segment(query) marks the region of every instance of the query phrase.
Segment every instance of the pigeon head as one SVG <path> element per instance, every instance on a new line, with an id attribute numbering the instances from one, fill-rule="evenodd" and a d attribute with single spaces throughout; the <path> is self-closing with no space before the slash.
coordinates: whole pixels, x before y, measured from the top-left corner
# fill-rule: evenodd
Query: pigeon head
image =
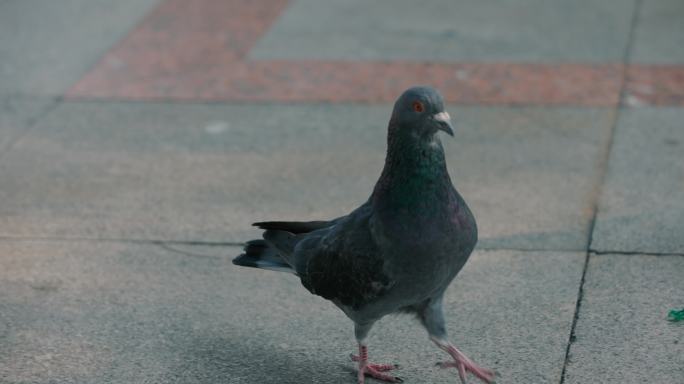
<path id="1" fill-rule="evenodd" d="M 444 104 L 442 96 L 436 89 L 427 86 L 411 87 L 403 93 L 395 103 L 392 118 L 396 128 L 420 137 L 430 138 L 439 130 L 443 131 L 452 136 L 454 135 L 453 128 L 450 122 L 450 116 L 444 109 Z"/>

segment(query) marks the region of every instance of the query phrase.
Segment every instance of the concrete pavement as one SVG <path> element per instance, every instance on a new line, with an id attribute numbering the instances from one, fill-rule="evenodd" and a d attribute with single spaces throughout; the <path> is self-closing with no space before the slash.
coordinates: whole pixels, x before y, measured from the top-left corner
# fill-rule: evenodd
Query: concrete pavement
<path id="1" fill-rule="evenodd" d="M 355 348 L 351 323 L 331 304 L 306 292 L 295 276 L 234 267 L 230 262 L 241 242 L 259 235 L 248 223 L 270 219 L 322 219 L 343 214 L 366 199 L 382 167 L 391 102 L 408 84 L 430 83 L 444 92 L 457 129 L 456 139 L 444 139 L 452 179 L 474 210 L 482 236 L 477 251 L 446 294 L 448 326 L 452 340 L 475 360 L 498 371 L 498 383 L 679 383 L 684 375 L 684 324 L 666 321 L 668 310 L 684 308 L 684 64 L 681 35 L 682 3 L 676 0 L 549 2 L 532 0 L 503 5 L 493 1 L 378 2 L 242 1 L 238 0 L 80 1 L 0 0 L 0 335 L 0 383 L 355 383 L 350 354 Z M 400 363 L 399 375 L 410 383 L 457 383 L 457 374 L 433 367 L 442 357 L 413 318 L 400 316 L 383 319 L 370 334 L 370 354 L 375 361 Z"/>

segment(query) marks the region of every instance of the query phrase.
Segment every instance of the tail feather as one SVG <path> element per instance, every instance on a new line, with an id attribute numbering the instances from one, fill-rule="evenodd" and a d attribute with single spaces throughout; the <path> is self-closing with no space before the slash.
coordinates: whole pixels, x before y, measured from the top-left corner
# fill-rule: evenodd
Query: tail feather
<path id="1" fill-rule="evenodd" d="M 279 251 L 286 256 L 284 256 L 287 260 L 287 255 L 289 255 L 293 252 L 298 240 L 297 235 L 286 231 L 280 230 L 266 230 L 263 234 L 264 238 L 269 245 L 272 245 Z"/>
<path id="2" fill-rule="evenodd" d="M 288 222 L 281 221 L 259 222 L 252 225 L 264 229 L 263 240 L 253 240 L 246 243 L 243 253 L 233 259 L 233 264 L 242 266 L 279 271 L 284 271 L 296 274 L 292 258 L 292 254 L 297 243 L 301 238 L 299 235 L 327 227 L 336 221 Z"/>
<path id="3" fill-rule="evenodd" d="M 241 266 L 258 268 L 276 271 L 295 273 L 294 269 L 279 255 L 278 250 L 271 246 L 264 240 L 253 240 L 248 242 L 247 242 L 244 248 L 244 253 L 233 259 L 233 264 Z"/>

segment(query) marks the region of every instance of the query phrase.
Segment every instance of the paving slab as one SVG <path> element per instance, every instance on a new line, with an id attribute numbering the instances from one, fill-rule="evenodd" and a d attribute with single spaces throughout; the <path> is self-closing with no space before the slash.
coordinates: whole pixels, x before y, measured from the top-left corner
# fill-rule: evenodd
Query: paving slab
<path id="1" fill-rule="evenodd" d="M 659 64 L 684 64 L 684 24 L 681 20 L 684 16 L 684 2 L 677 0 L 650 0 L 641 2 L 640 8 L 636 24 L 630 57 L 632 62 Z"/>
<path id="2" fill-rule="evenodd" d="M 90 68 L 96 64 L 97 60 L 132 28 L 158 0 L 123 0 L 119 1 L 97 0 L 58 0 L 52 1 L 30 0 L 7 0 L 0 3 L 0 85 L 0 93 L 14 93 L 52 95 L 61 94 L 81 77 Z"/>
<path id="3" fill-rule="evenodd" d="M 6 167 L 1 173 L 0 197 L 14 202 L 1 207 L 2 234 L 10 236 L 102 237 L 173 240 L 242 241 L 258 234 L 248 224 L 271 217 L 331 217 L 348 212 L 367 198 L 381 169 L 384 155 L 384 126 L 372 123 L 385 121 L 390 113 L 384 108 L 350 108 L 327 106 L 259 106 L 66 103 L 52 113 L 6 155 Z M 372 143 L 373 152 L 362 143 Z"/>
<path id="4" fill-rule="evenodd" d="M 576 339 L 571 347 L 565 382 L 569 384 L 582 383 L 679 383 L 684 375 L 684 324 L 666 321 L 668 310 L 684 308 L 684 256 L 653 256 L 608 254 L 591 256 L 583 289 L 583 296 L 575 331 Z"/>
<path id="5" fill-rule="evenodd" d="M 681 128 L 684 120 L 684 110 L 676 108 L 636 108 L 623 111 L 620 116 L 609 161 L 608 171 L 600 202 L 591 248 L 601 251 L 617 251 L 659 253 L 684 253 L 684 132 Z"/>
<path id="6" fill-rule="evenodd" d="M 386 124 L 392 108 L 388 105 L 373 106 L 335 105 L 206 105 L 103 103 L 64 103 L 13 147 L 6 156 L 0 178 L 7 181 L 0 186 L 0 234 L 7 236 L 29 236 L 149 239 L 227 242 L 242 241 L 261 234 L 248 226 L 251 222 L 272 219 L 326 219 L 346 214 L 368 198 L 384 163 Z M 483 247 L 580 250 L 586 247 L 593 196 L 614 112 L 602 109 L 450 107 L 457 127 L 456 139 L 444 138 L 452 178 L 478 217 Z"/>
<path id="7" fill-rule="evenodd" d="M 41 98 L 18 96 L 0 96 L 0 159 L 9 147 L 21 134 L 25 133 L 27 128 L 55 102 L 48 98 Z"/>
<path id="8" fill-rule="evenodd" d="M 614 106 L 618 102 L 622 80 L 622 67 L 615 60 L 608 63 L 583 63 L 573 62 L 537 63 L 426 61 L 429 57 L 421 57 L 422 61 L 400 60 L 357 61 L 354 55 L 337 60 L 323 60 L 294 56 L 289 60 L 250 60 L 247 54 L 288 6 L 289 0 L 237 1 L 198 0 L 193 1 L 167 0 L 150 13 L 116 48 L 109 51 L 103 59 L 68 91 L 67 97 L 139 100 L 217 100 L 237 102 L 391 102 L 407 88 L 416 84 L 433 84 L 439 87 L 448 101 L 460 104 Z M 416 14 L 416 7 L 427 9 L 436 3 L 422 4 L 401 2 L 402 10 Z M 403 32 L 402 43 L 415 44 L 419 47 L 428 46 L 431 39 L 407 39 Z M 669 104 L 677 94 L 677 86 L 665 92 Z M 359 8 L 365 11 L 380 3 L 363 3 Z M 306 29 L 305 37 L 325 32 Z M 326 35 L 325 42 L 334 41 L 339 35 Z M 304 10 L 307 26 L 311 20 L 308 10 Z M 647 78 L 640 81 L 640 85 L 654 83 Z M 410 48 L 402 46 L 401 52 L 411 52 Z M 389 8 L 395 5 L 384 2 Z M 364 42 L 369 34 L 363 34 Z"/>
<path id="9" fill-rule="evenodd" d="M 569 2 L 561 1 L 528 0 L 511 2 L 490 0 L 432 1 L 427 4 L 408 0 L 385 0 L 369 3 L 362 0 L 339 0 L 323 2 L 312 0 L 296 0 L 251 51 L 250 56 L 255 59 L 322 59 L 447 61 L 451 60 L 482 61 L 618 61 L 623 57 L 634 8 L 634 1 L 616 0 L 595 1 L 587 0 Z"/>
<path id="10" fill-rule="evenodd" d="M 367 199 L 384 164 L 386 124 L 391 106 L 257 106 L 67 103 L 49 115 L 7 154 L 0 178 L 7 181 L 0 186 L 0 234 L 7 236 L 31 236 L 146 239 L 233 242 L 260 235 L 248 223 L 271 219 L 324 219 L 344 215 Z M 444 139 L 452 179 L 471 205 L 479 221 L 482 247 L 585 249 L 594 190 L 613 112 L 599 109 L 575 109 L 451 107 L 458 130 L 456 140 Z"/>
<path id="11" fill-rule="evenodd" d="M 186 247 L 181 250 L 152 245 L 111 242 L 59 242 L 0 241 L 0 287 L 3 293 L 0 302 L 0 375 L 3 382 L 117 383 L 146 382 L 185 383 L 247 383 L 356 382 L 348 355 L 356 349 L 351 322 L 332 304 L 305 291 L 294 275 L 234 267 L 226 256 L 239 252 L 236 247 Z M 452 337 L 473 358 L 499 371 L 502 382 L 559 382 L 584 258 L 581 253 L 498 251 L 478 251 L 446 293 L 446 309 Z M 395 316 L 379 321 L 369 339 L 371 355 L 379 361 L 394 361 L 402 365 L 401 374 L 410 383 L 457 383 L 457 373 L 437 369 L 433 364 L 444 357 L 411 316 Z"/>

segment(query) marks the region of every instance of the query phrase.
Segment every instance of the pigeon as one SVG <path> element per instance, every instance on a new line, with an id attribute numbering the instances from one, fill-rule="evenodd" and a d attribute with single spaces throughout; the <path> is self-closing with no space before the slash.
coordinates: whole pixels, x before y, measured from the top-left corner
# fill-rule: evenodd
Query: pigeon
<path id="1" fill-rule="evenodd" d="M 441 95 L 432 87 L 420 86 L 407 89 L 396 101 L 388 126 L 387 152 L 384 167 L 371 195 L 365 203 L 347 215 L 327 221 L 311 221 L 305 222 L 277 221 L 257 222 L 252 225 L 264 230 L 262 239 L 247 242 L 243 252 L 232 261 L 235 265 L 294 273 L 308 291 L 331 301 L 353 321 L 359 355 L 351 354 L 351 359 L 358 363 L 357 381 L 363 384 L 366 376 L 389 382 L 401 382 L 401 378 L 388 374 L 398 365 L 369 363 L 366 337 L 376 321 L 388 314 L 401 313 L 414 314 L 427 331 L 430 339 L 452 359 L 437 364 L 443 368 L 456 368 L 461 381 L 465 384 L 467 374 L 471 373 L 485 383 L 493 383 L 494 372 L 476 364 L 448 340 L 443 309 L 443 296 L 448 286 L 465 264 L 477 242 L 477 227 L 473 214 L 453 185 L 447 170 L 443 147 L 437 133 L 442 131 L 453 137 L 454 132 Z"/>

